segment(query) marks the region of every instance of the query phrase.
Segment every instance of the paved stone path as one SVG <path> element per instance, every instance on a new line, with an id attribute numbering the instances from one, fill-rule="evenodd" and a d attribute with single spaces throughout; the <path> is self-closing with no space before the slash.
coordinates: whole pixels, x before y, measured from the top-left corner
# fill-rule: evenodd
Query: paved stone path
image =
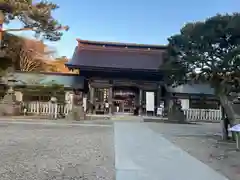
<path id="1" fill-rule="evenodd" d="M 157 133 L 150 129 L 146 123 L 137 123 L 117 122 L 114 124 L 115 156 L 116 180 L 172 180 L 176 179 L 185 180 L 228 180 L 227 178 L 221 175 L 206 165 L 190 155 L 166 139 L 161 134 Z"/>

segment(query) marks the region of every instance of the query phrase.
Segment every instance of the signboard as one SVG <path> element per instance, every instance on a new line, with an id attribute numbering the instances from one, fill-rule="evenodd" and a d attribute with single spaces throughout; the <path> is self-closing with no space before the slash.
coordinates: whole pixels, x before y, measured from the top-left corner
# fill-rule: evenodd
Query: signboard
<path id="1" fill-rule="evenodd" d="M 154 107 L 155 105 L 154 101 L 155 97 L 154 99 L 155 95 L 154 92 L 146 92 L 146 111 L 154 111 Z"/>

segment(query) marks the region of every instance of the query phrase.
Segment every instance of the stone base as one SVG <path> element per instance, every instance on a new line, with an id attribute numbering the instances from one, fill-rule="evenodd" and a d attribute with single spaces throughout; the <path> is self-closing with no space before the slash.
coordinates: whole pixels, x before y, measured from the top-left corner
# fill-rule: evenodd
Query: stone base
<path id="1" fill-rule="evenodd" d="M 67 117 L 67 119 L 72 120 L 77 120 L 77 121 L 81 120 L 85 120 L 85 116 L 84 107 L 82 106 L 73 106 L 72 110 Z"/>
<path id="2" fill-rule="evenodd" d="M 16 102 L 16 97 L 14 91 L 9 90 L 4 97 L 0 103 L 0 115 L 5 116 L 15 116 L 20 115 L 21 111 L 21 106 L 19 102 L 17 100 Z"/>
<path id="3" fill-rule="evenodd" d="M 17 116 L 21 114 L 21 107 L 20 105 L 12 104 L 6 104 L 2 103 L 1 105 L 0 103 L 0 115 L 3 116 Z"/>
<path id="4" fill-rule="evenodd" d="M 169 121 L 179 123 L 186 123 L 186 118 L 183 111 L 179 110 L 175 110 L 177 111 L 173 111 L 169 113 L 168 118 Z"/>

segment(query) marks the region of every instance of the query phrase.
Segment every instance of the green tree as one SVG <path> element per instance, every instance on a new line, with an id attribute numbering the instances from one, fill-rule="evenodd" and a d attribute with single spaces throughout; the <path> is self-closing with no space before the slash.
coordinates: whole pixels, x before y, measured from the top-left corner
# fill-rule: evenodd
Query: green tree
<path id="1" fill-rule="evenodd" d="M 35 31 L 36 35 L 48 40 L 52 41 L 56 41 L 60 40 L 61 36 L 63 35 L 61 31 L 62 30 L 68 30 L 68 26 L 64 26 L 59 23 L 52 15 L 52 11 L 53 11 L 59 8 L 58 5 L 51 2 L 42 0 L 39 2 L 33 3 L 32 0 L 0 0 L 0 6 L 5 16 L 5 23 L 8 23 L 15 19 L 17 19 L 23 23 L 24 27 L 25 28 L 29 28 Z"/>
<path id="2" fill-rule="evenodd" d="M 187 81 L 208 82 L 214 88 L 217 95 L 221 98 L 234 91 L 239 91 L 240 83 L 240 13 L 217 15 L 200 22 L 187 23 L 180 31 L 180 33 L 172 36 L 167 40 L 169 42 L 165 65 L 164 67 L 166 71 L 166 80 L 168 80 L 169 84 L 181 84 Z"/>
<path id="3" fill-rule="evenodd" d="M 52 17 L 52 12 L 58 8 L 58 5 L 50 2 L 42 0 L 42 1 L 34 3 L 30 0 L 0 0 L 0 13 L 3 13 L 4 17 L 5 17 L 4 22 L 7 23 L 17 19 L 23 23 L 23 27 L 19 28 L 25 28 L 33 30 L 37 36 L 44 40 L 56 41 L 60 40 L 61 36 L 63 35 L 62 30 L 68 30 L 68 26 L 64 26 L 60 24 L 57 20 Z M 3 43 L 1 47 L 5 46 L 4 50 L 0 52 L 1 63 L 0 70 L 6 70 L 10 66 L 15 67 L 19 67 L 19 62 L 20 52 L 23 52 L 23 43 L 24 45 L 23 39 L 17 36 L 12 35 L 7 32 L 4 32 L 3 37 Z M 24 50 L 24 54 L 31 58 L 33 53 L 27 53 Z"/>

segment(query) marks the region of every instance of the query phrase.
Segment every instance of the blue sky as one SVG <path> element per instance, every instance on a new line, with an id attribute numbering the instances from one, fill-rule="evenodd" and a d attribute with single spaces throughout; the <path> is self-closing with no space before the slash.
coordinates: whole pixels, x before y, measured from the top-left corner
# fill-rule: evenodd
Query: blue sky
<path id="1" fill-rule="evenodd" d="M 60 42 L 52 43 L 47 43 L 49 44 L 57 49 L 57 55 L 71 57 L 75 46 L 77 45 L 76 38 L 79 38 L 87 40 L 94 40 L 128 42 L 148 44 L 167 44 L 167 37 L 179 32 L 180 28 L 187 22 L 202 20 L 217 13 L 229 13 L 239 11 L 240 5 L 239 0 L 203 0 L 199 1 L 187 0 L 51 0 L 56 3 L 61 7 L 53 14 L 62 24 L 70 26 L 70 30 L 64 34 Z M 7 26 L 9 27 L 20 27 L 19 23 L 14 22 Z M 19 33 L 24 36 L 32 36 L 32 33 L 23 32 Z"/>

